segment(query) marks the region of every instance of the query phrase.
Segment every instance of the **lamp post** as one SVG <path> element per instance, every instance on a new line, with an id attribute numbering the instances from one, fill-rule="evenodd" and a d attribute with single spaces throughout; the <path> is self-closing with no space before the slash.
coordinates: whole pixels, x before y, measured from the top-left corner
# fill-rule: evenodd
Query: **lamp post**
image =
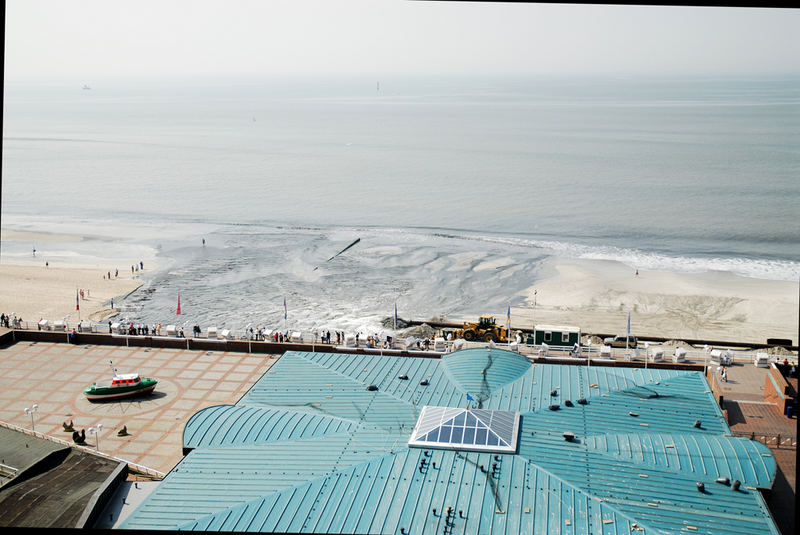
<path id="1" fill-rule="evenodd" d="M 95 427 L 91 427 L 88 429 L 91 434 L 92 432 L 95 436 L 96 446 L 96 451 L 99 452 L 99 437 L 98 432 L 103 430 L 103 425 L 104 424 L 100 423 Z"/>
<path id="2" fill-rule="evenodd" d="M 34 413 L 38 410 L 38 404 L 34 403 L 30 408 L 25 407 L 24 411 L 25 413 L 30 415 L 31 419 L 32 429 L 35 433 Z"/>

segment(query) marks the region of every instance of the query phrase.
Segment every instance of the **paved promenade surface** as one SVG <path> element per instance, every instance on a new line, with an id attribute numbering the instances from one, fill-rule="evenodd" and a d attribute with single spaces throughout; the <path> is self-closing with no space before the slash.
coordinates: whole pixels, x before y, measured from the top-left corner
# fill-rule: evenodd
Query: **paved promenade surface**
<path id="1" fill-rule="evenodd" d="M 729 425 L 733 433 L 750 435 L 767 444 L 775 457 L 778 469 L 771 494 L 767 498 L 768 504 L 778 526 L 784 535 L 795 533 L 796 519 L 797 419 L 780 415 L 776 409 L 775 405 L 763 402 L 768 370 L 764 368 L 758 368 L 748 363 L 743 365 L 735 365 L 728 368 L 728 382 L 721 382 L 728 416 Z"/>
<path id="2" fill-rule="evenodd" d="M 99 445 L 99 451 L 165 473 L 171 470 L 182 458 L 182 432 L 189 418 L 204 407 L 236 403 L 269 368 L 278 356 L 210 351 L 190 351 L 173 349 L 83 345 L 36 342 L 20 342 L 0 350 L 0 420 L 15 425 L 54 437 L 71 441 L 71 433 L 63 431 L 62 422 L 72 421 L 76 430 L 86 429 L 86 443 L 93 448 Z M 159 383 L 151 396 L 116 401 L 88 402 L 81 392 L 94 381 L 107 380 L 111 377 L 110 360 L 119 373 L 134 373 L 157 378 Z M 23 410 L 39 404 L 32 420 Z M 88 430 L 103 423 L 103 428 L 96 437 Z M 116 431 L 127 426 L 128 436 L 118 437 Z"/>

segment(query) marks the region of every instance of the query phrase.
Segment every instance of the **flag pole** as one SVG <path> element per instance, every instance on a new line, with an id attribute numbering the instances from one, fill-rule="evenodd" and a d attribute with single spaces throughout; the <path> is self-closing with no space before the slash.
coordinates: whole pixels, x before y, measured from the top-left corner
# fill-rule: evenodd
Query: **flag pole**
<path id="1" fill-rule="evenodd" d="M 511 310 L 510 312 L 510 306 L 509 304 L 507 311 L 507 319 L 506 323 L 507 331 L 507 346 L 510 346 L 511 342 L 511 336 L 510 319 Z"/>
<path id="2" fill-rule="evenodd" d="M 628 312 L 627 321 L 626 342 L 626 358 L 630 357 L 629 351 L 629 347 L 630 325 L 630 311 Z"/>

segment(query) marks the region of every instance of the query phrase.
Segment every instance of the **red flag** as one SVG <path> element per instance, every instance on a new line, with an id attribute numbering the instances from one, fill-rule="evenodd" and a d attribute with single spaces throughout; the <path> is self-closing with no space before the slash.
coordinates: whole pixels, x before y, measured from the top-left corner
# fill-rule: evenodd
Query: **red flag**
<path id="1" fill-rule="evenodd" d="M 180 295 L 178 291 L 177 306 L 176 314 L 179 315 L 181 314 L 180 297 Z"/>
<path id="2" fill-rule="evenodd" d="M 79 294 L 77 290 L 76 291 L 76 311 L 80 310 L 79 309 Z"/>

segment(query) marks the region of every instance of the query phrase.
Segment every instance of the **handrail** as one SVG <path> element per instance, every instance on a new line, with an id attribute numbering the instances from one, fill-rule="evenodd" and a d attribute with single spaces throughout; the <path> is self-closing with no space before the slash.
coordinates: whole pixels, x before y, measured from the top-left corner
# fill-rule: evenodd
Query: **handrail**
<path id="1" fill-rule="evenodd" d="M 34 431 L 6 422 L 0 421 L 0 427 L 4 427 L 8 429 L 16 431 L 38 438 L 80 450 L 86 453 L 114 461 L 126 463 L 130 471 L 140 474 L 159 479 L 163 479 L 167 474 L 128 460 L 122 459 L 96 450 L 88 446 L 79 445 L 69 441 Z"/>
<path id="2" fill-rule="evenodd" d="M 751 440 L 761 442 L 768 446 L 773 445 L 778 448 L 783 447 L 796 448 L 797 444 L 797 439 L 796 435 L 771 434 L 751 431 L 752 432 L 733 431 L 732 429 L 731 434 L 735 436 L 749 437 Z"/>

